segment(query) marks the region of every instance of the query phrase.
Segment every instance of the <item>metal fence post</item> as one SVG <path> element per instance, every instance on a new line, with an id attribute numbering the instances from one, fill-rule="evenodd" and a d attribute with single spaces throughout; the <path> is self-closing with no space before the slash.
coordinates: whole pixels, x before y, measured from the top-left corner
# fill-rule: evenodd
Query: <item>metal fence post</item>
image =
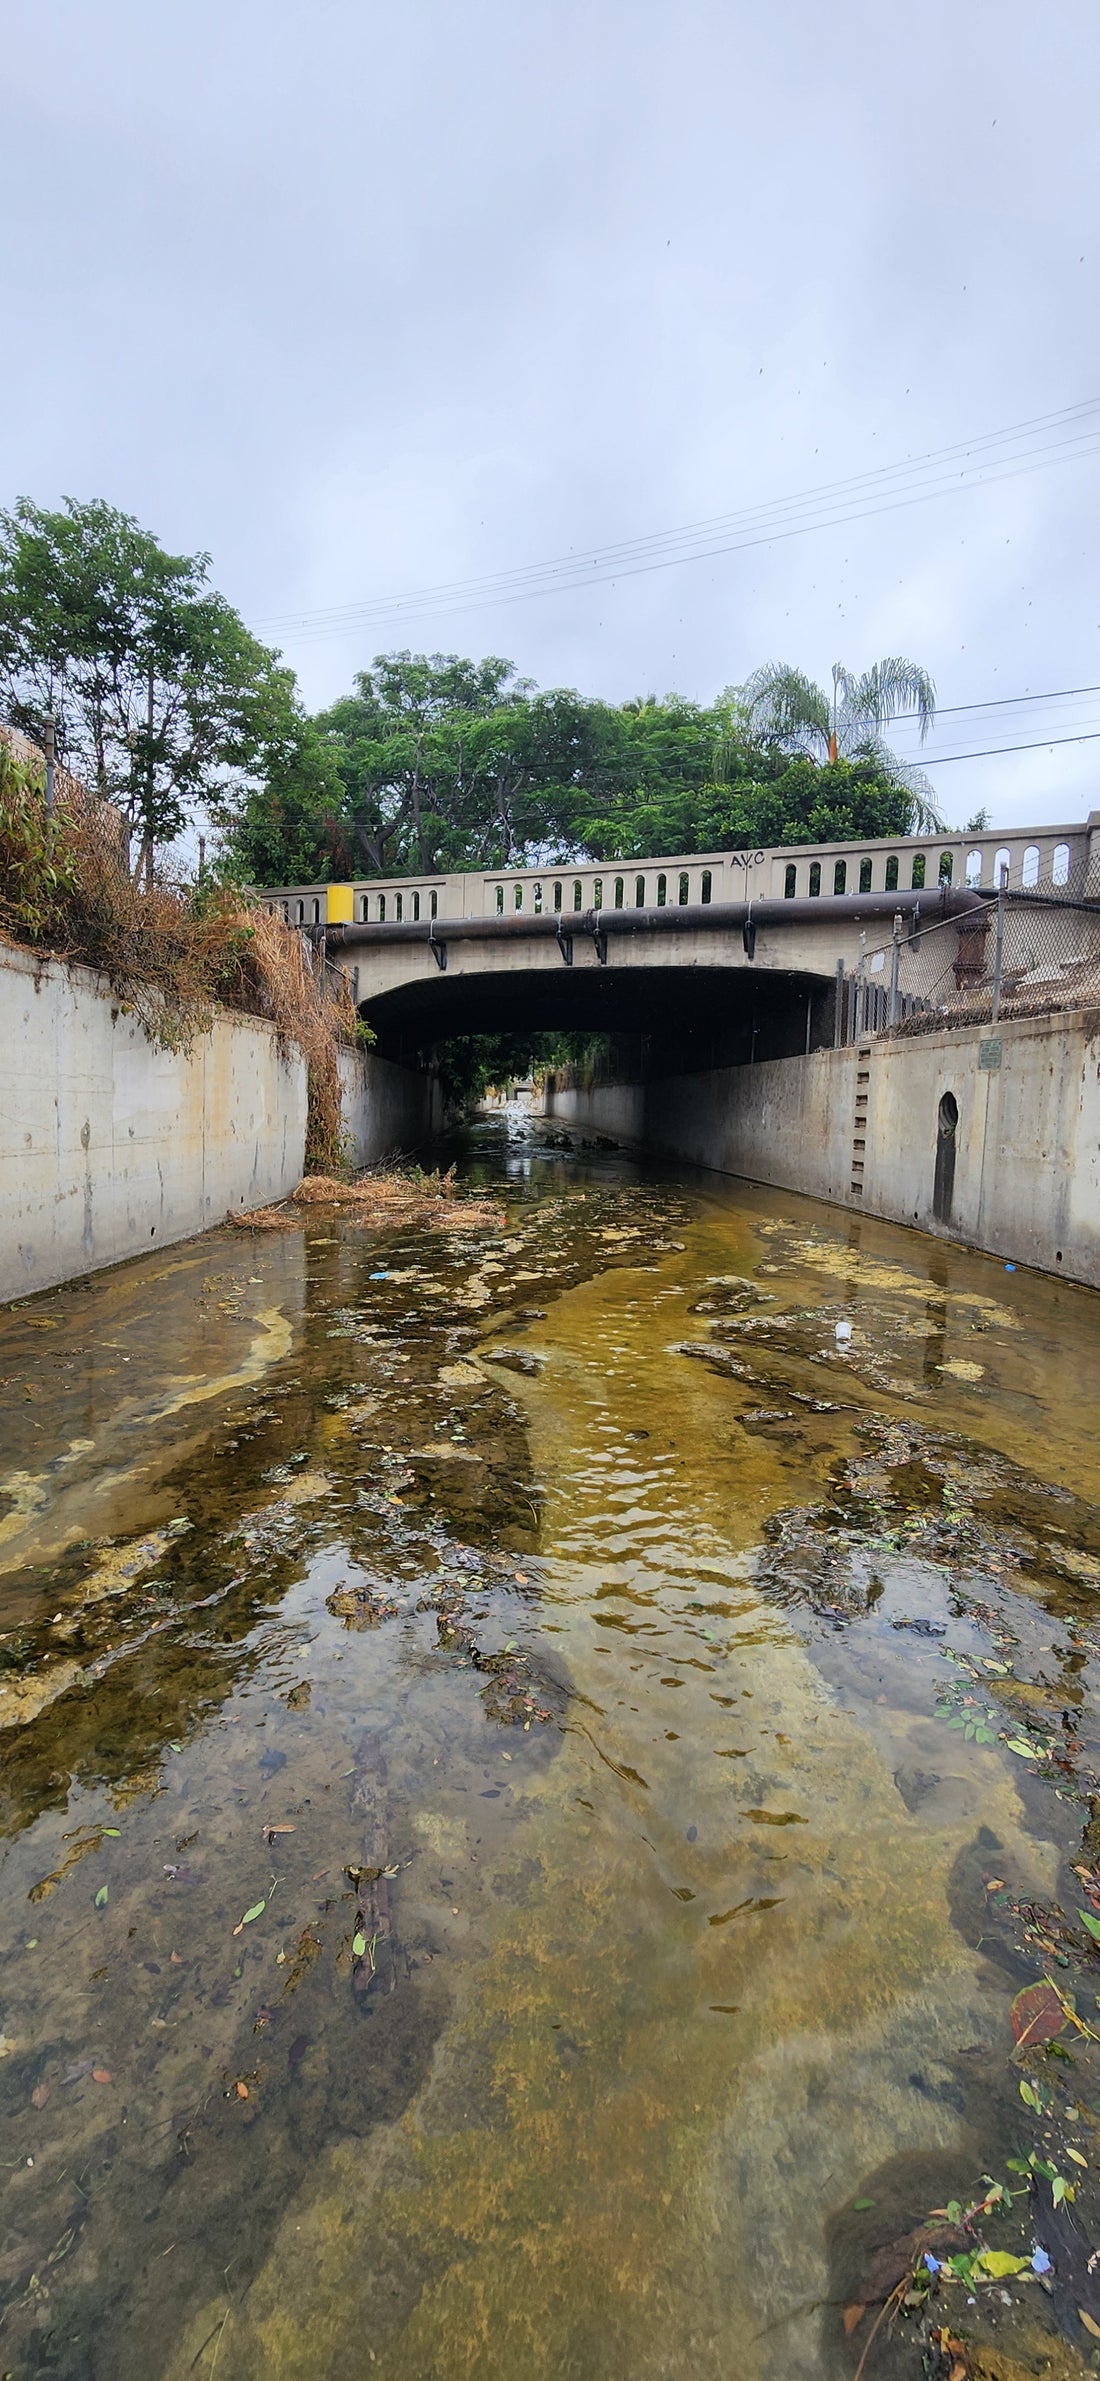
<path id="1" fill-rule="evenodd" d="M 47 714 L 44 720 L 45 788 L 46 816 L 52 816 L 54 805 L 55 767 L 55 722 L 52 715 Z"/>
<path id="2" fill-rule="evenodd" d="M 995 1024 L 999 1019 L 1001 995 L 1005 910 L 1005 871 L 1003 863 L 999 872 L 996 927 L 994 972 L 992 1002 L 992 1020 Z"/>
<path id="3" fill-rule="evenodd" d="M 887 1023 L 890 1030 L 896 1026 L 898 1015 L 899 977 L 901 937 L 903 922 L 901 912 L 896 911 L 893 920 L 891 974 Z"/>

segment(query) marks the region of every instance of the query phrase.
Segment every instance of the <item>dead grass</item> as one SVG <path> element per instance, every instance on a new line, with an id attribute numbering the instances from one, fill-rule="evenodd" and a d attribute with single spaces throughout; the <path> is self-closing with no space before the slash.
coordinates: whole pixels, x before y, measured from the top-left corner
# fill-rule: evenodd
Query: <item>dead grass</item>
<path id="1" fill-rule="evenodd" d="M 255 1210 L 240 1212 L 228 1209 L 225 1219 L 226 1223 L 234 1228 L 254 1234 L 288 1232 L 300 1227 L 302 1219 L 287 1207 L 269 1206 Z"/>
<path id="2" fill-rule="evenodd" d="M 217 1005 L 270 1020 L 284 1042 L 296 1045 L 308 1062 L 309 1092 L 306 1164 L 319 1169 L 339 1164 L 341 1124 L 338 1048 L 357 1039 L 357 1020 L 348 980 L 297 932 L 226 884 L 159 881 L 148 887 L 128 866 L 120 813 L 59 770 L 52 818 L 44 810 L 44 758 L 28 740 L 9 730 L 0 735 L 0 936 L 51 957 L 88 966 L 107 980 L 124 1013 L 135 1015 L 155 1046 L 186 1052 L 211 1025 Z"/>
<path id="3" fill-rule="evenodd" d="M 501 1228 L 505 1220 L 503 1207 L 495 1200 L 455 1195 L 453 1172 L 443 1175 L 392 1169 L 345 1179 L 323 1174 L 307 1175 L 291 1197 L 297 1206 L 340 1208 L 358 1222 L 375 1229 L 419 1222 L 435 1230 L 459 1233 L 476 1229 Z"/>
<path id="4" fill-rule="evenodd" d="M 435 1231 L 455 1234 L 503 1228 L 506 1216 L 498 1201 L 454 1193 L 453 1172 L 444 1176 L 392 1168 L 349 1178 L 317 1173 L 306 1176 L 286 1203 L 243 1213 L 229 1212 L 225 1220 L 235 1228 L 257 1233 L 283 1232 L 304 1226 L 308 1209 L 337 1210 L 366 1229 L 381 1230 L 417 1223 Z"/>

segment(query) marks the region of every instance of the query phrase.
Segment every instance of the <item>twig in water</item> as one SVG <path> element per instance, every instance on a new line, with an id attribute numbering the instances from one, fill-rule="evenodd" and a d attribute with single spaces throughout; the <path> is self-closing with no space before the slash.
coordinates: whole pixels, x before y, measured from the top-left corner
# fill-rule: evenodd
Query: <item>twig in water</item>
<path id="1" fill-rule="evenodd" d="M 914 2277 L 911 2270 L 902 2279 L 884 2303 L 867 2339 L 853 2381 L 861 2381 L 873 2342 L 891 2308 L 897 2313 Z"/>

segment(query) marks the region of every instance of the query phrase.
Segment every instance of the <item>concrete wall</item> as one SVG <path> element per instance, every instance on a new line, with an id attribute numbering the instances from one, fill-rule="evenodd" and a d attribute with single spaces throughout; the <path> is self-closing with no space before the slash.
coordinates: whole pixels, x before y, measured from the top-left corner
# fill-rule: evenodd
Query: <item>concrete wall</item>
<path id="1" fill-rule="evenodd" d="M 306 1068 L 299 1056 L 281 1057 L 273 1029 L 261 1021 L 221 1014 L 189 1058 L 153 1049 L 135 1018 L 125 1016 L 96 975 L 0 945 L 0 1300 L 19 1296 L 193 1234 L 226 1214 L 286 1196 L 301 1176 L 306 1122 Z"/>
<path id="2" fill-rule="evenodd" d="M 95 974 L 0 945 L 0 1301 L 12 1299 L 185 1238 L 237 1212 L 281 1199 L 294 1189 L 303 1172 L 307 1111 L 307 1069 L 299 1054 L 281 1054 L 274 1029 L 265 1022 L 222 1012 L 188 1057 L 156 1050 Z M 421 1142 L 432 1128 L 436 1086 L 368 1053 L 343 1059 L 345 1117 L 360 1162 Z"/>
<path id="3" fill-rule="evenodd" d="M 590 1092 L 556 1091 L 547 1102 L 548 1113 L 657 1151 L 966 1241 L 985 1250 L 1100 1287 L 1100 1013 L 1088 1013 L 1008 1021 L 999 1026 L 860 1045 L 799 1058 L 631 1085 L 597 1085 Z M 949 1223 L 938 1221 L 933 1206 L 939 1103 L 948 1091 L 958 1103 L 954 1188 Z"/>
<path id="4" fill-rule="evenodd" d="M 345 1129 L 353 1146 L 355 1163 L 365 1166 L 388 1154 L 421 1148 L 442 1125 L 442 1099 L 437 1079 L 394 1064 L 371 1051 L 341 1053 L 342 1109 Z"/>

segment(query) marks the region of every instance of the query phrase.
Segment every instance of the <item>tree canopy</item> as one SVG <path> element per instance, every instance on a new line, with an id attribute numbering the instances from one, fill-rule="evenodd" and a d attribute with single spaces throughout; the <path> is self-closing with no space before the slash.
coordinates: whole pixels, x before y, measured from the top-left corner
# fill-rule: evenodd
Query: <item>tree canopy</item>
<path id="1" fill-rule="evenodd" d="M 25 500 L 0 518 L 0 700 L 11 721 L 41 743 L 46 716 L 54 717 L 59 756 L 103 795 L 119 803 L 149 859 L 154 843 L 172 841 L 197 804 L 218 807 L 297 762 L 306 724 L 299 716 L 292 674 L 250 634 L 233 608 L 208 585 L 209 556 L 172 556 L 131 517 L 98 500 L 50 511 Z"/>
<path id="2" fill-rule="evenodd" d="M 310 717 L 299 700 L 292 673 L 209 584 L 209 557 L 171 555 L 131 517 L 98 500 L 49 511 L 25 500 L 0 518 L 0 710 L 39 742 L 47 714 L 55 719 L 59 757 L 123 809 L 151 872 L 153 845 L 171 842 L 200 811 L 220 825 L 224 864 L 233 875 L 263 885 L 385 874 L 630 858 L 904 832 L 934 822 L 926 783 L 891 753 L 882 732 L 896 716 L 915 714 L 923 732 L 934 715 L 935 691 L 925 670 L 892 656 L 857 677 L 837 663 L 829 692 L 790 666 L 770 663 L 707 707 L 672 693 L 615 704 L 565 688 L 541 690 L 503 657 L 399 651 L 377 656 L 345 696 Z"/>
<path id="3" fill-rule="evenodd" d="M 539 691 L 496 656 L 475 665 L 456 656 L 397 653 L 379 658 L 356 679 L 354 692 L 301 726 L 298 744 L 283 766 L 237 808 L 228 839 L 242 871 L 268 885 L 349 875 L 496 867 L 574 858 L 611 859 L 906 832 L 913 812 L 913 791 L 870 744 L 856 744 L 830 761 L 758 722 L 750 699 L 731 691 L 709 709 L 672 694 L 614 705 L 567 689 Z"/>
<path id="4" fill-rule="evenodd" d="M 922 744 L 936 716 L 935 685 L 926 669 L 903 656 L 887 656 L 858 676 L 841 663 L 833 664 L 830 693 L 792 665 L 769 662 L 754 672 L 742 690 L 729 690 L 752 734 L 792 754 L 806 754 L 835 766 L 839 759 L 873 763 L 884 778 L 892 780 L 909 796 L 914 826 L 935 830 L 942 824 L 933 805 L 931 788 L 923 771 L 899 759 L 883 738 L 883 730 L 899 717 L 916 716 Z"/>

